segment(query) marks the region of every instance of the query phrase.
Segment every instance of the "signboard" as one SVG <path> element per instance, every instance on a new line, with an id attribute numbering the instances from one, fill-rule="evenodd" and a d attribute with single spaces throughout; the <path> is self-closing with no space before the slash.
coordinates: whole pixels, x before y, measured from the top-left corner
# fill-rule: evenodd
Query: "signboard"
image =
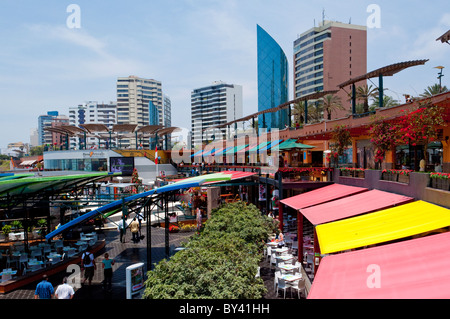
<path id="1" fill-rule="evenodd" d="M 110 172 L 115 173 L 122 173 L 123 176 L 132 176 L 133 171 L 134 167 L 134 157 L 110 157 Z"/>
<path id="2" fill-rule="evenodd" d="M 127 299 L 132 299 L 132 296 L 139 293 L 144 287 L 144 263 L 138 263 L 127 267 L 126 270 L 126 293 Z"/>

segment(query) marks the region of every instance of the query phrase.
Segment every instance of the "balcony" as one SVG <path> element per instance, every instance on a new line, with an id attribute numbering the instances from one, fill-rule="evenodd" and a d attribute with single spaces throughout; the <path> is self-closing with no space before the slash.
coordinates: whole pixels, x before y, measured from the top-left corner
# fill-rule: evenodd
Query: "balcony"
<path id="1" fill-rule="evenodd" d="M 364 177 L 345 176 L 346 173 L 337 172 L 333 174 L 334 182 L 347 185 L 363 187 L 370 189 L 376 189 L 412 197 L 418 200 L 422 200 L 448 208 L 450 208 L 450 174 L 445 173 L 416 172 L 408 170 L 378 170 L 366 169 L 364 172 Z M 335 169 L 340 171 L 342 169 Z"/>

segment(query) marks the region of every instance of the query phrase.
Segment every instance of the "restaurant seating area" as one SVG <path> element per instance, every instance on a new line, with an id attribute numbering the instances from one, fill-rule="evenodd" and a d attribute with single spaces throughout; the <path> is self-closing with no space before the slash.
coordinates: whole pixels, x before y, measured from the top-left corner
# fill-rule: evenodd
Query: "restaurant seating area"
<path id="1" fill-rule="evenodd" d="M 262 264 L 268 268 L 263 270 L 270 278 L 273 286 L 268 288 L 269 294 L 277 298 L 296 298 L 301 299 L 307 297 L 307 285 L 310 285 L 310 277 L 313 273 L 312 266 L 309 273 L 308 273 L 302 263 L 298 261 L 298 244 L 295 231 L 284 234 L 284 244 L 280 246 L 280 242 L 273 235 L 266 244 L 264 250 L 264 260 Z M 305 239 L 310 241 L 310 237 Z"/>
<path id="2" fill-rule="evenodd" d="M 96 232 L 89 233 L 81 233 L 78 241 L 65 241 L 62 239 L 54 240 L 50 242 L 43 242 L 43 241 L 31 243 L 27 251 L 23 241 L 12 243 L 8 248 L 1 251 L 0 268 L 2 270 L 0 278 L 0 283 L 15 279 L 20 276 L 24 276 L 32 273 L 58 264 L 83 252 L 90 246 L 94 246 L 98 240 L 98 236 Z"/>

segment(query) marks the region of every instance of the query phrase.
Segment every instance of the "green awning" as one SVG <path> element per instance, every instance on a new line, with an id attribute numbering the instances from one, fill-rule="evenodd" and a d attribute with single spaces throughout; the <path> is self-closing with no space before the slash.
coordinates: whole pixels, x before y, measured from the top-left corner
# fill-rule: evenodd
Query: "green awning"
<path id="1" fill-rule="evenodd" d="M 225 154 L 228 155 L 232 155 L 238 152 L 247 147 L 248 147 L 248 144 L 244 144 L 246 145 L 239 145 L 232 148 L 228 150 Z"/>
<path id="2" fill-rule="evenodd" d="M 278 150 L 282 151 L 294 149 L 311 149 L 316 147 L 296 142 L 296 139 L 288 139 L 280 144 L 273 147 L 272 150 Z"/>
<path id="3" fill-rule="evenodd" d="M 263 148 L 268 145 L 271 141 L 267 141 L 262 143 L 261 143 L 257 146 L 249 150 L 249 153 L 254 153 L 258 151 L 258 150 Z"/>

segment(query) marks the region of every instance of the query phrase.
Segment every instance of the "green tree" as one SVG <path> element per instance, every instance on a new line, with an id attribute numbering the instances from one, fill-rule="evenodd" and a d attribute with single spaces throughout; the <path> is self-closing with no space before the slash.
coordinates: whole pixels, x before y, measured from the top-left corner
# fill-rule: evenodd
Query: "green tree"
<path id="1" fill-rule="evenodd" d="M 262 257 L 262 248 L 270 233 L 276 232 L 277 223 L 265 216 L 253 205 L 247 205 L 241 202 L 227 204 L 213 211 L 202 232 L 194 236 L 184 245 L 186 249 L 176 253 L 168 260 L 164 260 L 157 264 L 152 271 L 149 271 L 143 298 L 148 299 L 260 299 L 267 291 L 261 278 L 255 277 L 258 265 Z"/>
<path id="2" fill-rule="evenodd" d="M 344 110 L 344 108 L 342 105 L 341 99 L 337 96 L 332 94 L 328 94 L 321 98 L 321 102 L 323 109 L 324 112 L 326 112 L 328 121 L 332 119 L 331 118 L 332 113 L 337 111 L 338 110 Z"/>
<path id="3" fill-rule="evenodd" d="M 427 87 L 421 95 L 420 93 L 420 97 L 428 97 L 439 94 L 440 93 L 447 92 L 448 90 L 446 86 L 439 87 L 441 86 L 439 84 L 435 84 L 431 86 L 429 86 Z"/>
<path id="4" fill-rule="evenodd" d="M 383 107 L 391 107 L 399 105 L 399 101 L 395 99 L 390 96 L 386 95 L 384 95 L 383 98 Z M 379 106 L 379 97 L 377 94 L 374 98 L 373 102 L 371 105 L 371 107 L 375 108 Z"/>
<path id="5" fill-rule="evenodd" d="M 301 125 L 303 125 L 305 117 L 305 102 L 303 101 L 301 101 L 294 104 L 292 110 L 292 114 L 294 118 L 292 125 L 295 126 L 296 123 L 299 123 Z"/>
<path id="6" fill-rule="evenodd" d="M 372 85 L 368 86 L 369 85 L 365 85 L 361 86 L 356 87 L 356 99 L 363 102 L 363 113 L 368 113 L 369 111 L 369 100 L 376 97 L 378 93 L 378 88 L 373 88 Z"/>

